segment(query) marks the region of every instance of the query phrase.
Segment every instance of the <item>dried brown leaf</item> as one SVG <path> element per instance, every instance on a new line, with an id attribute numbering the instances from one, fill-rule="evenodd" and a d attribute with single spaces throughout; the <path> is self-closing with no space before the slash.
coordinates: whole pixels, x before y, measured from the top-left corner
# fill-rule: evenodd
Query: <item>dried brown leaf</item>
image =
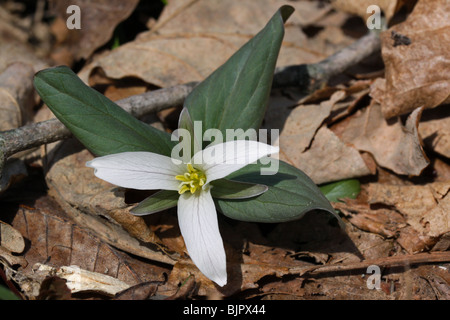
<path id="1" fill-rule="evenodd" d="M 68 141 L 60 144 L 59 147 L 52 150 L 47 157 L 49 169 L 46 178 L 51 189 L 64 201 L 70 205 L 77 208 L 82 208 L 84 212 L 88 213 L 94 216 L 102 216 L 106 218 L 119 223 L 134 236 L 142 241 L 149 242 L 158 241 L 143 220 L 143 218 L 135 216 L 129 213 L 130 206 L 125 202 L 124 190 L 95 177 L 92 170 L 84 164 L 93 158 L 92 154 L 88 150 L 82 149 L 81 145 L 74 141 Z"/>
<path id="2" fill-rule="evenodd" d="M 351 223 L 360 229 L 365 231 L 375 233 L 387 238 L 393 238 L 400 229 L 406 226 L 406 221 L 403 216 L 394 210 L 390 210 L 385 208 L 373 209 L 366 203 L 359 203 L 358 201 L 346 198 L 344 202 L 334 203 L 334 208 L 339 210 L 345 214 Z"/>
<path id="3" fill-rule="evenodd" d="M 157 23 L 153 28 L 162 33 L 171 33 L 184 32 L 187 25 L 192 32 L 206 32 L 237 34 L 239 33 L 256 34 L 261 28 L 279 8 L 286 2 L 278 0 L 262 0 L 241 2 L 232 0 L 173 0 L 165 7 Z M 296 9 L 289 20 L 290 22 L 287 28 L 294 32 L 290 35 L 292 36 L 300 34 L 298 30 L 294 31 L 297 25 L 304 26 L 318 22 L 332 9 L 327 3 L 321 6 L 305 1 L 296 1 L 288 4 Z M 287 35 L 287 40 L 291 42 L 289 31 Z"/>
<path id="4" fill-rule="evenodd" d="M 39 49 L 30 45 L 28 39 L 29 41 L 30 33 L 34 30 L 27 30 L 27 28 L 18 24 L 14 17 L 1 7 L 0 8 L 0 72 L 2 72 L 9 66 L 14 63 L 19 62 L 27 64 L 33 67 L 34 71 L 36 72 L 49 66 L 48 62 L 43 59 L 38 53 Z M 24 20 L 24 18 L 17 18 L 20 22 Z M 35 31 L 38 28 L 34 28 Z"/>
<path id="5" fill-rule="evenodd" d="M 279 145 L 283 152 L 289 156 L 291 154 L 291 150 L 295 150 L 296 153 L 303 153 L 310 145 L 312 140 L 318 129 L 322 124 L 325 119 L 329 116 L 332 109 L 337 102 L 345 98 L 345 91 L 338 91 L 333 94 L 331 98 L 319 104 L 305 105 L 301 105 L 292 110 L 286 119 L 279 138 Z M 270 126 L 270 121 L 271 120 L 266 121 L 266 125 Z M 266 118 L 271 119 L 270 115 Z"/>
<path id="6" fill-rule="evenodd" d="M 80 9 L 80 23 L 81 29 L 66 30 L 65 38 L 59 46 L 65 45 L 73 55 L 76 60 L 89 58 L 95 50 L 106 43 L 111 37 L 116 26 L 130 15 L 136 7 L 139 1 L 138 0 L 120 1 L 112 1 L 98 0 L 94 1 L 76 0 L 60 0 L 56 1 L 51 1 L 52 9 L 63 22 L 67 20 L 69 16 L 66 11 L 70 5 L 77 5 Z"/>
<path id="7" fill-rule="evenodd" d="M 0 75 L 0 131 L 4 131 L 16 128 L 24 124 L 30 120 L 32 109 L 34 106 L 34 95 L 33 82 L 34 70 L 30 65 L 19 62 L 11 65 L 2 73 Z"/>
<path id="8" fill-rule="evenodd" d="M 20 232 L 19 232 L 10 225 L 0 221 L 0 246 L 11 252 L 21 254 L 25 247 L 25 242 Z"/>
<path id="9" fill-rule="evenodd" d="M 394 26 L 381 34 L 382 46 L 382 55 L 385 65 L 385 80 L 381 81 L 374 85 L 371 96 L 381 104 L 383 115 L 387 118 L 407 113 L 420 107 L 433 108 L 445 102 L 450 100 L 450 88 L 448 56 L 450 49 L 449 35 L 450 31 L 450 3 L 445 0 L 434 0 L 428 1 L 420 0 L 411 14 L 405 22 Z M 406 37 L 409 41 L 400 43 L 391 38 L 394 35 Z"/>
<path id="10" fill-rule="evenodd" d="M 128 76 L 137 77 L 150 84 L 163 87 L 194 81 L 201 81 L 216 69 L 261 29 L 284 2 L 277 0 L 264 0 L 240 2 L 227 0 L 188 1 L 171 1 L 165 8 L 157 23 L 150 31 L 140 34 L 136 39 L 97 59 L 83 68 L 79 74 L 83 81 L 88 82 L 93 71 L 97 68 L 101 68 L 107 77 L 118 79 Z M 312 3 L 303 1 L 290 3 L 297 8 L 286 27 L 286 32 L 278 60 L 278 66 L 316 62 L 328 55 L 310 49 L 309 40 L 301 30 L 301 26 L 315 21 L 330 11 L 329 5 L 321 8 Z M 349 41 L 343 35 L 343 45 L 347 45 Z M 327 38 L 323 43 L 330 43 Z"/>
<path id="11" fill-rule="evenodd" d="M 46 276 L 60 273 L 60 277 L 70 276 L 73 272 L 63 269 L 73 265 L 83 271 L 78 274 L 94 275 L 96 279 L 102 276 L 107 276 L 130 286 L 149 281 L 162 280 L 161 274 L 171 270 L 162 266 L 150 265 L 143 260 L 136 259 L 114 248 L 95 236 L 85 226 L 81 228 L 65 218 L 67 214 L 50 197 L 46 196 L 37 200 L 35 208 L 22 207 L 16 214 L 11 225 L 25 237 L 29 243 L 29 249 L 19 257 L 27 261 L 12 276 L 29 298 L 37 297 L 42 282 Z M 47 263 L 40 272 L 36 273 L 33 267 L 36 263 L 43 263 Z M 84 285 L 92 289 L 94 284 L 84 281 Z M 100 226 L 91 220 L 91 228 Z M 99 229 L 99 233 L 104 232 L 103 237 L 108 236 L 104 229 Z M 68 285 L 73 290 L 74 283 Z M 100 284 L 105 281 L 96 281 Z M 121 287 L 119 291 L 125 289 Z"/>
<path id="12" fill-rule="evenodd" d="M 156 248 L 162 245 L 158 238 L 145 222 L 143 217 L 134 216 L 128 211 L 133 207 L 125 202 L 125 190 L 115 186 L 95 177 L 92 169 L 86 167 L 85 163 L 93 158 L 92 154 L 81 146 L 76 140 L 66 140 L 58 145 L 47 154 L 47 172 L 46 179 L 49 186 L 49 194 L 55 197 L 59 204 L 78 225 L 89 229 L 104 241 L 127 252 L 146 258 L 169 264 L 173 264 L 175 260 Z M 149 244 L 144 247 L 141 242 Z"/>
<path id="13" fill-rule="evenodd" d="M 418 123 L 422 109 L 415 110 L 409 117 L 404 127 L 399 119 L 389 122 L 385 120 L 382 114 L 380 106 L 376 103 L 372 103 L 368 108 L 361 111 L 349 118 L 343 123 L 344 129 L 340 128 L 340 136 L 344 142 L 354 145 L 359 150 L 371 153 L 380 166 L 391 170 L 398 174 L 419 176 L 429 162 L 421 146 L 421 141 L 418 134 Z"/>
<path id="14" fill-rule="evenodd" d="M 135 285 L 128 288 L 116 294 L 114 298 L 116 300 L 145 300 L 152 296 L 156 293 L 158 287 L 161 282 L 155 281 L 149 281 L 151 282 L 146 282 Z"/>
<path id="15" fill-rule="evenodd" d="M 366 164 L 359 152 L 354 148 L 344 143 L 329 129 L 323 126 L 317 132 L 309 149 L 302 153 L 297 149 L 295 145 L 288 149 L 287 148 L 280 151 L 280 159 L 285 160 L 303 171 L 317 184 L 369 175 L 373 173 Z"/>
<path id="16" fill-rule="evenodd" d="M 428 111 L 425 118 L 423 118 L 419 124 L 419 133 L 426 146 L 438 153 L 450 159 L 450 108 L 447 106 L 443 106 Z"/>
<path id="17" fill-rule="evenodd" d="M 33 116 L 33 108 L 35 104 L 33 83 L 34 69 L 28 64 L 21 62 L 15 62 L 8 66 L 0 75 L 0 132 L 17 128 L 29 122 Z M 0 175 L 0 194 L 16 182 L 27 176 L 27 169 L 22 161 L 18 159 L 22 154 L 18 154 L 13 157 L 7 162 L 5 167 Z"/>
<path id="18" fill-rule="evenodd" d="M 450 183 L 432 183 L 423 185 L 400 186 L 377 184 L 370 184 L 368 189 L 369 195 L 369 203 L 381 203 L 393 207 L 405 216 L 408 223 L 422 236 L 437 239 L 446 233 L 450 231 L 450 199 L 449 195 L 450 187 Z"/>

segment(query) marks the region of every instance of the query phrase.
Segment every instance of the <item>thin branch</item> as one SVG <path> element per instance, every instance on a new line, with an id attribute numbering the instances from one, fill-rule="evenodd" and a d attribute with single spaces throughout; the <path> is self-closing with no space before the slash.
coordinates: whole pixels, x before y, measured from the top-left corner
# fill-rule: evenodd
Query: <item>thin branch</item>
<path id="1" fill-rule="evenodd" d="M 292 268 L 289 270 L 291 274 L 298 274 L 301 276 L 308 273 L 313 274 L 348 271 L 362 269 L 367 269 L 369 266 L 374 265 L 381 267 L 398 267 L 422 264 L 429 264 L 450 262 L 450 252 L 446 251 L 442 252 L 437 252 L 424 253 L 386 257 L 358 262 L 345 264 L 325 265 Z"/>
<path id="2" fill-rule="evenodd" d="M 332 77 L 341 73 L 351 66 L 360 62 L 375 52 L 380 51 L 381 47 L 381 42 L 378 34 L 374 32 L 369 33 L 350 45 L 327 58 L 315 64 L 305 64 L 278 68 L 274 76 L 274 83 L 273 87 L 277 88 L 290 86 L 299 87 L 308 91 L 313 91 L 328 81 Z"/>

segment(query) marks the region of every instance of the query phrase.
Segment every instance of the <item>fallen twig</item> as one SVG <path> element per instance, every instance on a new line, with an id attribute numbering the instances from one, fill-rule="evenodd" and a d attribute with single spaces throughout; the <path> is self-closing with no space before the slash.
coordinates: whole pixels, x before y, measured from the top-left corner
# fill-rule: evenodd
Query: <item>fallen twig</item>
<path id="1" fill-rule="evenodd" d="M 323 265 L 293 268 L 290 269 L 290 274 L 297 274 L 302 276 L 308 273 L 313 274 L 336 272 L 348 271 L 362 269 L 367 269 L 370 265 L 375 265 L 379 267 L 395 267 L 408 266 L 422 264 L 426 264 L 450 262 L 450 252 L 445 251 L 443 252 L 435 252 L 423 253 L 408 255 L 401 255 L 362 261 L 360 262 L 344 264 Z"/>
<path id="2" fill-rule="evenodd" d="M 286 87 L 290 86 L 303 88 L 308 91 L 313 91 L 319 88 L 332 77 L 341 73 L 351 66 L 356 64 L 381 49 L 381 42 L 378 34 L 374 32 L 370 32 L 349 46 L 341 50 L 327 58 L 315 64 L 306 64 L 283 67 L 277 69 L 274 78 L 274 87 Z"/>

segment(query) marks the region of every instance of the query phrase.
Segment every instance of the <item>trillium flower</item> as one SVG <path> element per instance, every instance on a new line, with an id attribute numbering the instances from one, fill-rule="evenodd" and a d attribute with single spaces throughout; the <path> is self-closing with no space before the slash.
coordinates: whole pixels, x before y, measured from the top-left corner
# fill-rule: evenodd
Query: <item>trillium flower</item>
<path id="1" fill-rule="evenodd" d="M 87 162 L 87 166 L 95 169 L 95 175 L 99 178 L 121 187 L 142 190 L 171 190 L 178 191 L 177 213 L 180 228 L 188 253 L 195 264 L 204 275 L 222 287 L 227 283 L 226 262 L 226 257 L 222 239 L 220 234 L 216 209 L 211 193 L 211 182 L 225 177 L 251 163 L 255 162 L 261 158 L 278 152 L 278 148 L 256 141 L 236 140 L 210 146 L 196 153 L 188 163 L 159 154 L 148 152 L 126 152 L 99 157 Z"/>

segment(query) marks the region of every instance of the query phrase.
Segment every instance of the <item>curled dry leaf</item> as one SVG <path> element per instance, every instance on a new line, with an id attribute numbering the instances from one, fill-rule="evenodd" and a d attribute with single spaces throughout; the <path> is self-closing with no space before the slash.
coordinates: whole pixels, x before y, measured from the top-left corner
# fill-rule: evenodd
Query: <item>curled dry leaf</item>
<path id="1" fill-rule="evenodd" d="M 383 115 L 387 118 L 407 113 L 420 107 L 431 108 L 450 101 L 450 86 L 448 56 L 450 49 L 450 3 L 445 0 L 419 0 L 414 10 L 405 22 L 394 26 L 381 34 L 382 46 L 382 55 L 385 66 L 385 79 L 374 84 L 371 95 L 377 101 L 381 104 Z M 392 38 L 393 32 L 397 37 L 404 36 L 410 41 L 400 43 Z"/>
<path id="2" fill-rule="evenodd" d="M 404 127 L 399 119 L 387 122 L 382 114 L 380 105 L 376 103 L 372 103 L 369 107 L 348 118 L 342 125 L 340 136 L 344 142 L 354 145 L 359 150 L 371 153 L 380 166 L 391 170 L 398 174 L 418 176 L 429 163 L 429 161 L 422 148 L 421 144 L 421 140 L 418 134 L 418 124 L 422 110 L 421 108 L 414 111 L 409 117 Z"/>
<path id="3" fill-rule="evenodd" d="M 68 266 L 62 266 L 57 268 L 39 263 L 32 268 L 37 272 L 41 273 L 43 275 L 48 276 L 53 275 L 66 280 L 66 284 L 72 293 L 87 291 L 92 291 L 111 296 L 113 296 L 119 292 L 128 289 L 130 285 L 111 276 L 96 272 L 86 270 L 74 265 Z"/>

